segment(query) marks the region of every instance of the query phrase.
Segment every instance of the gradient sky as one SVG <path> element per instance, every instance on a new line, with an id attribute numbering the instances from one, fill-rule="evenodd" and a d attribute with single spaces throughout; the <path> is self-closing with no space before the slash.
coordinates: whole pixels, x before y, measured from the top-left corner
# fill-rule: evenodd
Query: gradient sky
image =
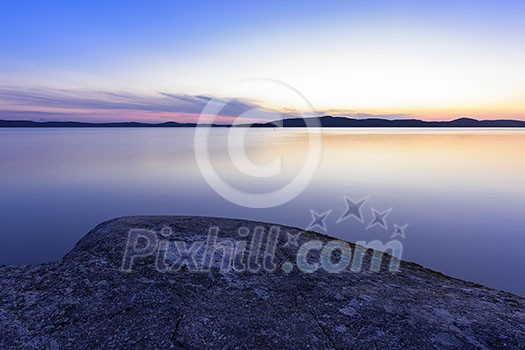
<path id="1" fill-rule="evenodd" d="M 393 118 L 451 119 L 464 116 L 482 119 L 525 118 L 525 3 L 520 1 L 227 1 L 34 1 L 0 1 L 0 119 L 111 121 L 121 120 L 160 121 L 195 121 L 211 97 L 235 98 L 223 113 L 222 121 L 226 122 L 253 106 L 289 113 L 286 101 L 262 88 L 232 92 L 228 88 L 240 80 L 255 78 L 275 79 L 290 85 L 302 94 L 317 112 L 360 117 L 378 115 Z"/>

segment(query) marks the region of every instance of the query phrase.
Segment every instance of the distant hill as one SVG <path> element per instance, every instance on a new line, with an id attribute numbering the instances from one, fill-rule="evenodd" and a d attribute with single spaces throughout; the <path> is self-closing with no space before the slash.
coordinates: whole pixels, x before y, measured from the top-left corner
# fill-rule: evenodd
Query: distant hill
<path id="1" fill-rule="evenodd" d="M 319 118 L 319 122 L 322 127 L 412 127 L 525 127 L 525 121 L 511 120 L 479 120 L 468 118 L 461 118 L 450 121 L 425 121 L 417 119 L 402 119 L 392 120 L 377 118 L 357 119 L 342 117 L 323 116 Z M 255 124 L 251 127 L 273 127 L 277 126 L 286 127 L 305 127 L 305 121 L 301 118 L 292 118 L 265 123 Z"/>
<path id="2" fill-rule="evenodd" d="M 417 119 L 403 119 L 391 120 L 378 118 L 356 119 L 343 117 L 323 116 L 318 119 L 321 127 L 402 127 L 406 128 L 443 127 L 459 128 L 464 127 L 525 127 L 525 121 L 511 120 L 479 120 L 468 118 L 461 118 L 450 121 L 425 121 Z M 38 122 L 26 120 L 0 120 L 0 128 L 13 127 L 51 127 L 55 128 L 64 127 L 72 128 L 83 127 L 173 127 L 196 127 L 196 123 L 181 123 L 175 122 L 153 123 L 129 122 L 98 123 L 76 122 L 71 121 L 59 122 L 55 121 L 45 122 Z M 306 127 L 305 122 L 302 118 L 291 118 L 264 123 L 258 123 L 251 125 L 238 125 L 238 127 L 274 127 L 278 126 L 283 127 Z M 211 124 L 212 127 L 230 127 L 230 125 L 218 124 Z"/>
<path id="3" fill-rule="evenodd" d="M 96 127 L 132 127 L 130 128 L 141 127 L 196 127 L 196 123 L 180 123 L 176 122 L 152 123 L 130 122 L 95 123 L 66 121 L 64 122 L 53 121 L 45 122 L 38 122 L 26 120 L 0 120 L 0 127 L 49 127 L 56 128 L 65 127 L 69 128 Z M 213 124 L 214 127 L 227 127 L 230 125 L 225 125 Z"/>

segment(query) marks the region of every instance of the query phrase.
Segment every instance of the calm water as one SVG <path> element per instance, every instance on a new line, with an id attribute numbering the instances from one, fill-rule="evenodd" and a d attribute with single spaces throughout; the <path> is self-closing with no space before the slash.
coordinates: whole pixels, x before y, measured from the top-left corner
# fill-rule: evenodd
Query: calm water
<path id="1" fill-rule="evenodd" d="M 323 136 L 324 149 L 321 163 L 310 186 L 295 199 L 281 206 L 267 209 L 250 209 L 231 204 L 214 192 L 201 175 L 196 164 L 193 148 L 194 131 L 190 129 L 0 129 L 0 209 L 1 225 L 0 263 L 8 264 L 37 263 L 57 259 L 69 251 L 79 238 L 98 223 L 111 218 L 128 215 L 210 215 L 262 220 L 303 227 L 311 222 L 310 208 L 320 213 L 333 209 L 326 222 L 330 234 L 350 241 L 378 239 L 387 242 L 394 231 L 394 224 L 407 225 L 403 259 L 417 262 L 450 275 L 525 295 L 523 272 L 525 265 L 525 130 L 509 130 L 325 129 Z M 307 142 L 305 130 L 252 130 L 248 138 L 248 155 L 254 162 L 265 163 L 279 156 L 283 157 L 284 173 L 274 178 L 247 178 L 233 168 L 228 155 L 226 141 L 227 129 L 214 129 L 209 140 L 215 168 L 225 180 L 239 188 L 255 192 L 263 192 L 281 187 L 297 173 L 306 155 Z M 363 210 L 365 223 L 350 219 L 336 223 L 345 208 L 344 194 L 355 200 L 371 195 Z M 371 207 L 379 210 L 394 209 L 387 217 L 388 231 L 379 226 L 364 230 L 372 218 Z"/>

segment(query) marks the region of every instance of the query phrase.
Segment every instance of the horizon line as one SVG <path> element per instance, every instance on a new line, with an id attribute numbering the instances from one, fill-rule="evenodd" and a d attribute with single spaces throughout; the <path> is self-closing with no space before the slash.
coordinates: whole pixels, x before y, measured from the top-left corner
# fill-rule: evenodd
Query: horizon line
<path id="1" fill-rule="evenodd" d="M 31 125 L 23 125 L 29 123 L 33 126 L 46 126 L 46 124 L 67 124 L 70 126 L 105 126 L 109 127 L 114 126 L 123 126 L 133 124 L 137 126 L 151 127 L 160 126 L 168 124 L 176 124 L 182 126 L 192 126 L 205 125 L 221 127 L 244 126 L 269 126 L 287 121 L 299 122 L 304 119 L 318 119 L 321 121 L 329 118 L 334 121 L 342 121 L 346 120 L 358 123 L 375 122 L 393 123 L 392 127 L 405 125 L 394 125 L 396 124 L 413 122 L 423 124 L 418 127 L 423 127 L 442 126 L 436 124 L 443 124 L 450 127 L 460 127 L 463 125 L 449 125 L 456 122 L 475 123 L 507 123 L 524 124 L 519 127 L 525 127 L 525 121 L 517 119 L 479 119 L 468 117 L 459 117 L 454 119 L 444 120 L 427 120 L 415 118 L 391 119 L 371 116 L 366 118 L 359 118 L 344 116 L 320 115 L 322 116 L 305 118 L 297 117 L 292 117 L 274 120 L 262 121 L 255 121 L 252 123 L 240 123 L 236 124 L 230 123 L 214 123 L 213 121 L 208 123 L 188 122 L 170 120 L 161 122 L 127 121 L 115 121 L 91 122 L 68 120 L 22 120 L 0 119 L 0 127 L 31 127 Z M 472 125 L 472 127 L 485 127 L 490 125 Z M 376 125 L 369 125 L 372 127 L 379 127 Z M 320 125 L 320 127 L 328 127 L 325 125 Z M 305 126 L 295 125 L 299 127 L 308 127 Z M 334 125 L 335 128 L 341 125 Z"/>

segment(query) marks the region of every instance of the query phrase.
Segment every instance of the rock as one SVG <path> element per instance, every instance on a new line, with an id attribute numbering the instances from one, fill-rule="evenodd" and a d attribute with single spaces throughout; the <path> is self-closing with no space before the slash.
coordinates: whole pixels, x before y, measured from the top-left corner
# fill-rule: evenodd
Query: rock
<path id="1" fill-rule="evenodd" d="M 320 241 L 323 246 L 332 241 L 330 237 L 289 227 L 241 220 L 198 217 L 128 217 L 109 221 L 98 226 L 79 241 L 75 248 L 60 261 L 36 266 L 0 266 L 0 349 L 132 348 L 187 349 L 215 348 L 234 349 L 276 348 L 283 349 L 525 349 L 525 300 L 518 296 L 449 277 L 412 263 L 401 262 L 399 272 L 389 271 L 389 256 L 385 256 L 378 272 L 370 271 L 371 251 L 366 254 L 360 272 L 353 272 L 348 268 L 338 273 L 330 273 L 321 268 L 312 273 L 302 272 L 297 262 L 298 250 L 305 242 Z M 142 229 L 155 235 L 148 238 L 129 235 L 130 229 Z M 319 253 L 313 249 L 306 258 L 309 263 L 319 262 Z M 271 248 L 271 231 L 278 231 L 275 254 Z M 208 238 L 209 227 L 220 229 L 217 240 Z M 299 236 L 297 245 L 287 242 L 288 233 Z M 261 250 L 251 243 L 258 237 L 262 237 Z M 207 266 L 204 261 L 209 261 L 210 271 L 195 271 Z M 205 249 L 210 245 L 216 249 L 215 256 Z M 228 247 L 234 247 L 236 254 L 228 256 Z M 349 245 L 353 253 L 357 252 L 355 245 Z M 184 262 L 179 260 L 186 253 Z"/>

